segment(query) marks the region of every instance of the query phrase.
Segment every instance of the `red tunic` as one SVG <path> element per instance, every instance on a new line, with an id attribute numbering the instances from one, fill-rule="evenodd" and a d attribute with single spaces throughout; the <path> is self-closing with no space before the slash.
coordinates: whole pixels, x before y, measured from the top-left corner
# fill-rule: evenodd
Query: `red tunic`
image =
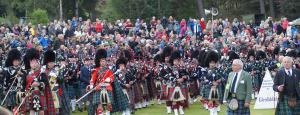
<path id="1" fill-rule="evenodd" d="M 40 84 L 45 84 L 45 85 L 44 89 L 40 91 L 36 90 L 31 91 L 31 95 L 28 96 L 25 101 L 22 111 L 28 111 L 33 109 L 32 106 L 32 95 L 40 95 L 40 104 L 42 107 L 41 111 L 42 110 L 44 110 L 44 114 L 47 115 L 54 115 L 56 114 L 54 106 L 54 104 L 53 100 L 48 81 L 48 76 L 44 75 L 40 76 L 40 68 L 39 70 L 32 73 L 28 75 L 27 74 L 26 81 L 26 92 L 28 92 L 32 84 L 34 79 L 37 77 L 43 77 L 38 79 L 38 82 L 40 82 Z M 42 94 L 44 95 L 41 95 Z"/>
<path id="2" fill-rule="evenodd" d="M 90 80 L 91 85 L 95 86 L 99 84 L 100 83 L 107 83 L 107 80 L 109 80 L 109 84 L 111 84 L 114 80 L 113 72 L 111 70 L 104 68 L 103 68 L 105 70 L 101 70 L 103 69 L 101 68 L 99 67 L 95 69 L 92 73 L 92 77 L 91 82 Z M 107 85 L 107 87 L 106 87 L 108 91 L 112 91 L 112 87 L 111 85 Z"/>

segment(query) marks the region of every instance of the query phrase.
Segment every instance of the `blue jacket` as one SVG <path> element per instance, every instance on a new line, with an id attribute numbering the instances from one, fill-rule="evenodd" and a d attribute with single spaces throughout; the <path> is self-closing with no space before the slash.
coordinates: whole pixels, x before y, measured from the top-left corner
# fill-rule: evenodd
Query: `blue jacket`
<path id="1" fill-rule="evenodd" d="M 75 30 L 76 29 L 78 24 L 77 21 L 73 20 L 71 22 L 72 26 L 73 27 L 71 28 Z"/>
<path id="2" fill-rule="evenodd" d="M 18 40 L 14 40 L 10 42 L 11 48 L 15 48 L 19 47 L 20 42 Z"/>
<path id="3" fill-rule="evenodd" d="M 80 68 L 80 88 L 84 88 L 84 89 L 89 85 L 91 77 L 91 73 L 89 69 L 85 66 L 84 66 Z"/>
<path id="4" fill-rule="evenodd" d="M 44 48 L 47 48 L 48 46 L 48 39 L 46 39 L 43 37 L 42 36 L 39 40 L 40 45 Z"/>

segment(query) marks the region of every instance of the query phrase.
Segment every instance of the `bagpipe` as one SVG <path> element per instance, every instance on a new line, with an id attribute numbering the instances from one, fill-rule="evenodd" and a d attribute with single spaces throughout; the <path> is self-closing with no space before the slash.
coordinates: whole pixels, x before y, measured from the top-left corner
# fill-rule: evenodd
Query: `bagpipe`
<path id="1" fill-rule="evenodd" d="M 68 78 L 71 77 L 76 76 L 76 75 L 79 70 L 78 66 L 79 67 L 76 63 L 69 63 L 67 67 L 66 65 L 67 69 L 67 72 L 64 74 L 68 77 L 67 78 L 65 78 L 65 81 L 68 83 L 70 79 L 71 79 L 73 78 Z M 61 69 L 63 69 L 62 67 Z"/>
<path id="2" fill-rule="evenodd" d="M 19 75 L 20 75 L 24 74 L 21 72 L 22 68 L 25 69 L 23 68 L 24 64 L 23 62 L 22 65 L 19 67 L 17 72 L 15 73 L 18 73 L 14 75 L 11 79 L 14 79 L 10 87 L 9 88 L 9 89 L 4 98 L 2 102 L 1 101 L 1 105 L 3 105 L 8 95 L 12 90 L 13 86 L 15 83 Z M 2 73 L 5 69 L 3 68 L 1 68 Z"/>
<path id="3" fill-rule="evenodd" d="M 58 80 L 57 82 L 59 71 L 63 68 L 58 68 L 57 65 L 54 69 L 50 70 L 49 74 L 47 75 L 50 77 L 49 82 L 50 87 L 51 91 L 57 91 L 59 87 Z"/>
<path id="4" fill-rule="evenodd" d="M 91 89 L 85 94 L 83 96 L 76 100 L 76 103 L 80 102 L 80 100 L 81 100 L 87 96 L 94 91 L 95 91 L 98 86 L 103 87 L 108 85 L 104 83 L 102 83 L 100 81 L 100 83 L 95 86 L 96 87 L 90 86 L 87 87 Z M 120 72 L 119 68 L 117 71 L 110 76 L 108 77 L 110 77 Z M 108 72 L 105 72 L 107 73 L 103 76 L 106 76 Z"/>
<path id="5" fill-rule="evenodd" d="M 30 84 L 31 84 L 29 88 L 25 93 L 25 97 L 23 98 L 21 102 L 17 108 L 17 109 L 14 110 L 14 115 L 18 114 L 18 112 L 21 107 L 24 103 L 26 99 L 31 93 L 34 89 L 35 90 L 34 86 L 32 84 L 38 80 L 36 79 L 41 79 L 42 74 L 45 74 L 46 70 L 46 66 L 42 66 L 40 69 L 40 72 L 38 76 L 35 76 L 37 77 L 33 80 L 32 81 Z M 43 85 L 45 85 L 44 83 Z"/>

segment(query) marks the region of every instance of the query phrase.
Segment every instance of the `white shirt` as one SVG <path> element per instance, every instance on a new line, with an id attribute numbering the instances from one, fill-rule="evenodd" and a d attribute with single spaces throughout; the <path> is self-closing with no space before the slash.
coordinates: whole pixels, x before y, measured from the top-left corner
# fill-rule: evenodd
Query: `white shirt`
<path id="1" fill-rule="evenodd" d="M 236 75 L 237 74 L 238 74 L 237 77 L 237 79 L 235 85 L 234 93 L 236 93 L 236 92 L 238 85 L 241 74 L 242 70 L 239 71 L 239 72 L 234 74 L 234 78 Z M 232 82 L 233 84 L 234 79 L 233 77 Z"/>
<path id="2" fill-rule="evenodd" d="M 287 70 L 289 69 L 285 69 L 286 74 L 289 75 L 293 76 L 292 75 L 292 69 Z M 290 71 L 290 74 L 289 73 Z"/>

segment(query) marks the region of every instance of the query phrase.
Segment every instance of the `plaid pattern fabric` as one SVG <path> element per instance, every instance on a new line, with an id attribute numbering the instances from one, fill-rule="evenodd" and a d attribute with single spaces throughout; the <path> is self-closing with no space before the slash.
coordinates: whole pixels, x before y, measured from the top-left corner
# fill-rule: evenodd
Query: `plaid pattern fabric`
<path id="1" fill-rule="evenodd" d="M 149 97 L 149 91 L 147 81 L 142 81 L 140 85 L 141 85 L 142 92 L 144 99 L 148 99 Z"/>
<path id="2" fill-rule="evenodd" d="M 238 100 L 238 109 L 234 111 L 232 110 L 228 107 L 227 111 L 227 115 L 250 115 L 250 108 L 245 108 L 244 105 L 245 101 L 243 100 Z"/>
<path id="3" fill-rule="evenodd" d="M 34 90 L 30 93 L 32 94 L 29 96 L 29 103 L 28 110 L 30 110 L 34 109 L 33 106 L 33 97 L 35 96 L 39 96 L 40 99 L 39 99 L 41 107 L 42 108 L 38 108 L 42 110 L 47 110 L 46 101 L 46 99 L 44 95 L 40 93 L 42 92 L 38 90 Z"/>
<path id="4" fill-rule="evenodd" d="M 283 96 L 283 98 L 281 99 L 279 99 L 275 113 L 275 115 L 300 115 L 300 100 L 297 100 L 297 104 L 295 108 L 293 108 L 293 109 L 289 107 L 288 102 L 288 98 L 287 96 Z"/>
<path id="5" fill-rule="evenodd" d="M 73 84 L 73 90 L 74 88 L 73 92 L 74 90 L 74 96 L 79 97 L 81 97 L 81 87 L 80 89 L 79 85 L 80 87 L 79 82 L 76 82 L 74 86 Z"/>
<path id="6" fill-rule="evenodd" d="M 209 98 L 209 94 L 211 89 L 209 86 L 205 85 L 204 85 L 202 89 L 202 95 L 204 99 L 208 99 Z"/>
<path id="7" fill-rule="evenodd" d="M 134 110 L 135 107 L 134 96 L 135 98 L 134 91 L 132 88 L 128 90 L 127 91 L 129 98 L 129 105 L 131 110 Z"/>
<path id="8" fill-rule="evenodd" d="M 167 100 L 167 96 L 168 94 L 167 90 L 167 86 L 162 84 L 161 88 L 162 87 L 160 94 L 160 100 Z"/>
<path id="9" fill-rule="evenodd" d="M 89 104 L 88 109 L 88 115 L 95 115 L 96 111 L 96 107 L 97 109 L 98 105 Z"/>
<path id="10" fill-rule="evenodd" d="M 221 103 L 223 100 L 224 90 L 222 86 L 221 85 L 221 84 L 217 87 L 219 100 Z"/>
<path id="11" fill-rule="evenodd" d="M 12 107 L 17 105 L 16 102 L 16 91 L 11 91 L 8 95 L 5 101 L 7 107 L 8 106 L 12 106 Z M 3 99 L 5 96 L 4 94 Z M 2 102 L 2 101 L 1 100 L 1 102 Z"/>
<path id="12" fill-rule="evenodd" d="M 99 91 L 95 91 L 95 93 L 93 95 L 93 102 L 92 100 L 93 105 L 96 105 L 101 103 L 100 100 L 100 93 L 101 95 L 100 89 Z M 110 92 L 108 91 L 109 98 L 111 102 L 112 103 L 113 103 L 113 99 L 112 92 Z"/>
<path id="13" fill-rule="evenodd" d="M 183 94 L 186 99 L 184 102 L 183 106 L 184 108 L 188 108 L 189 106 L 189 100 L 188 96 L 189 98 L 188 92 L 188 88 L 181 88 L 181 90 Z"/>
<path id="14" fill-rule="evenodd" d="M 56 114 L 55 110 L 56 111 L 54 107 L 54 102 L 51 92 L 48 79 L 48 76 L 44 75 L 46 74 L 41 74 L 41 76 L 40 76 L 42 80 L 39 82 L 43 82 L 45 84 L 45 88 L 44 91 L 38 91 L 39 95 L 41 95 L 40 97 L 40 101 L 43 108 L 41 109 L 44 110 L 44 115 L 56 115 Z M 22 113 L 26 113 L 27 112 L 31 109 L 32 109 L 32 104 L 31 99 L 32 95 L 25 99 L 25 104 L 23 104 L 22 109 L 21 108 Z"/>
<path id="15" fill-rule="evenodd" d="M 203 95 L 204 99 L 209 99 L 210 92 L 211 90 L 211 86 L 206 86 L 202 89 L 203 91 Z M 218 95 L 217 93 L 217 95 L 219 100 L 222 100 L 219 102 L 222 102 L 223 96 L 223 92 L 222 94 L 223 91 L 221 86 L 219 85 L 217 88 Z"/>
<path id="16" fill-rule="evenodd" d="M 51 86 L 47 85 L 46 84 L 44 94 L 46 99 L 46 103 L 47 109 L 45 110 L 45 114 L 43 115 L 56 115 L 56 112 L 54 111 L 56 111 L 54 106 L 54 102 L 51 92 L 50 87 Z"/>
<path id="17" fill-rule="evenodd" d="M 87 93 L 86 90 L 87 89 L 80 89 L 81 95 L 80 97 Z M 88 98 L 88 96 L 84 97 L 81 101 L 82 102 L 86 102 Z"/>
<path id="18" fill-rule="evenodd" d="M 189 87 L 189 92 L 191 93 L 191 97 L 195 97 L 199 95 L 200 91 L 199 93 L 200 90 L 198 86 L 196 79 L 195 81 L 192 81 L 191 85 Z"/>
<path id="19" fill-rule="evenodd" d="M 157 97 L 157 90 L 155 90 L 155 84 L 153 79 L 152 78 L 148 80 L 147 81 L 148 85 L 149 95 L 150 99 L 155 99 L 153 98 Z"/>
<path id="20" fill-rule="evenodd" d="M 47 89 L 43 92 L 44 94 L 44 96 L 40 96 L 40 101 L 42 108 L 42 110 L 46 111 L 43 113 L 46 115 L 56 115 L 55 108 L 54 109 L 54 104 L 53 100 L 52 95 L 50 92 L 50 89 L 49 88 L 45 88 Z M 28 112 L 31 110 L 32 110 L 33 105 L 32 104 L 32 96 L 28 96 L 30 97 L 26 98 L 25 103 L 24 101 L 25 105 L 24 107 L 24 103 L 22 107 L 21 108 L 23 109 L 20 109 L 21 113 L 25 113 L 25 111 Z"/>
<path id="21" fill-rule="evenodd" d="M 61 109 L 59 110 L 62 110 L 58 113 L 64 113 L 64 115 L 70 115 L 71 110 L 70 109 L 70 102 L 69 104 L 70 101 L 67 91 L 65 87 L 65 84 L 63 84 L 59 86 L 63 87 L 62 88 L 62 95 L 59 97 L 61 105 Z"/>
<path id="22" fill-rule="evenodd" d="M 202 84 L 200 81 L 200 97 L 201 95 L 204 99 L 204 97 L 208 97 L 209 96 L 206 96 L 205 92 L 206 94 L 206 90 L 204 89 L 208 89 L 204 87 L 206 86 L 205 85 L 202 81 Z"/>
<path id="23" fill-rule="evenodd" d="M 113 96 L 114 100 L 112 104 L 113 110 L 113 112 L 120 112 L 124 111 L 129 108 L 129 103 L 128 103 L 129 101 L 125 94 L 124 94 L 122 89 L 119 83 L 115 77 L 113 84 Z"/>
<path id="24" fill-rule="evenodd" d="M 135 83 L 133 86 L 135 95 L 135 102 L 141 102 L 143 99 L 142 91 L 141 86 L 139 83 Z"/>
<path id="25" fill-rule="evenodd" d="M 71 85 L 67 85 L 67 87 L 66 87 L 68 95 L 70 99 L 74 99 L 75 97 L 75 91 L 73 86 Z"/>
<path id="26" fill-rule="evenodd" d="M 253 77 L 254 83 L 253 83 L 255 91 L 259 91 L 259 90 L 261 83 L 262 79 L 261 81 L 261 76 L 257 75 L 255 75 L 254 79 Z"/>

